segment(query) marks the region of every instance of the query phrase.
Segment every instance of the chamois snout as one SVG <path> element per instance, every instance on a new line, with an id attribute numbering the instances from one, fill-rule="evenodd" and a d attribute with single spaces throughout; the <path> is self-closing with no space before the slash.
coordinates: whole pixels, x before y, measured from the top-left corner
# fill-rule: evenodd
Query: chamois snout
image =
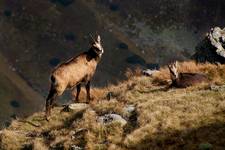
<path id="1" fill-rule="evenodd" d="M 171 80 L 173 81 L 179 78 L 179 74 L 177 69 L 178 67 L 178 63 L 176 60 L 176 62 L 169 65 L 168 66 L 170 73 Z"/>
<path id="2" fill-rule="evenodd" d="M 178 63 L 176 60 L 176 62 L 169 65 L 168 66 L 170 72 L 170 76 L 172 81 L 171 87 L 184 88 L 189 87 L 187 86 L 191 86 L 204 82 L 209 82 L 207 76 L 205 74 L 197 73 L 179 73 L 178 68 Z"/>
<path id="3" fill-rule="evenodd" d="M 100 57 L 104 52 L 104 51 L 103 47 L 101 43 L 101 39 L 99 35 L 97 36 L 97 40 L 93 40 L 93 42 L 92 47 L 96 54 L 98 54 Z"/>

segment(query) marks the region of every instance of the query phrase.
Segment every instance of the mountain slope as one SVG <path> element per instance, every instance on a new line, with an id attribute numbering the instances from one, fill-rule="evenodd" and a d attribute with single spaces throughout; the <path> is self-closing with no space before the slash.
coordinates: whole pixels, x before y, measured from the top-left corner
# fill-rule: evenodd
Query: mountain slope
<path id="1" fill-rule="evenodd" d="M 223 72 L 225 65 L 218 66 L 209 64 L 197 65 L 192 62 L 186 62 L 181 64 L 183 71 L 196 72 L 205 72 L 210 78 L 210 84 L 204 84 L 184 89 L 167 89 L 165 85 L 156 85 L 167 82 L 160 82 L 169 76 L 167 69 L 163 69 L 152 77 L 134 76 L 133 72 L 127 73 L 132 76 L 130 79 L 116 86 L 111 86 L 104 89 L 91 89 L 95 100 L 91 103 L 87 109 L 78 109 L 68 112 L 61 112 L 63 107 L 54 107 L 50 122 L 47 122 L 44 118 L 44 112 L 37 113 L 25 119 L 14 120 L 10 127 L 1 131 L 0 142 L 1 149 L 19 149 L 23 148 L 46 149 L 69 149 L 76 147 L 90 149 L 213 149 L 224 149 L 225 137 L 224 135 L 225 131 L 225 97 L 224 76 Z M 123 116 L 124 108 L 128 105 L 132 105 L 136 107 L 136 112 L 132 119 L 128 121 L 127 125 L 123 126 L 119 123 L 115 122 L 110 124 L 105 125 L 98 122 L 98 117 L 108 113 L 115 113 Z M 111 100 L 109 101 L 105 98 L 109 91 L 111 94 Z"/>
<path id="2" fill-rule="evenodd" d="M 96 31 L 102 36 L 103 44 L 105 52 L 96 72 L 92 85 L 95 87 L 103 87 L 108 85 L 125 79 L 124 73 L 127 68 L 134 68 L 137 66 L 144 68 L 157 68 L 161 65 L 164 65 L 174 59 L 183 60 L 189 59 L 193 53 L 196 45 L 210 28 L 214 26 L 224 26 L 224 11 L 225 1 L 217 0 L 207 0 L 203 1 L 189 0 L 182 1 L 178 0 L 160 0 L 156 1 L 148 0 L 125 0 L 121 1 L 117 0 L 37 0 L 0 0 L 0 53 L 8 62 L 6 68 L 9 68 L 29 87 L 25 88 L 39 93 L 37 97 L 32 102 L 30 92 L 19 86 L 20 82 L 16 83 L 12 78 L 6 79 L 5 75 L 0 75 L 0 80 L 2 84 L 0 91 L 2 95 L 3 102 L 0 106 L 0 111 L 9 113 L 2 114 L 0 121 L 8 123 L 10 116 L 20 116 L 32 108 L 34 112 L 38 107 L 40 111 L 45 102 L 40 96 L 46 97 L 49 86 L 49 75 L 51 71 L 57 64 L 66 60 L 88 49 L 90 33 L 94 35 Z M 67 91 L 61 99 L 61 103 L 67 102 L 71 97 Z M 18 102 L 22 107 L 16 108 L 10 104 L 12 102 L 18 106 Z M 23 91 L 21 95 L 18 91 Z M 10 94 L 15 96 L 9 97 Z M 28 106 L 36 106 L 36 107 L 27 107 Z"/>

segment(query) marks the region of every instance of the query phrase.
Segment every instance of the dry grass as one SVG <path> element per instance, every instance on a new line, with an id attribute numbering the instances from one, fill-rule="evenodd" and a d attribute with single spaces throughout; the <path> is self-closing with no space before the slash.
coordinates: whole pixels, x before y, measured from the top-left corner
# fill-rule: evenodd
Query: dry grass
<path id="1" fill-rule="evenodd" d="M 131 75 L 130 79 L 116 86 L 113 85 L 103 89 L 92 89 L 92 93 L 96 101 L 90 104 L 89 110 L 81 111 L 77 111 L 65 113 L 59 113 L 62 108 L 58 107 L 53 109 L 52 118 L 50 122 L 43 120 L 43 113 L 37 113 L 30 117 L 24 120 L 15 120 L 10 127 L 4 130 L 0 137 L 1 149 L 20 149 L 26 146 L 38 149 L 60 148 L 65 149 L 70 149 L 74 146 L 78 146 L 92 150 L 98 149 L 123 150 L 133 149 L 137 150 L 156 149 L 202 149 L 203 146 L 213 147 L 213 149 L 224 149 L 225 145 L 225 87 L 221 86 L 213 90 L 209 88 L 202 88 L 206 85 L 200 85 L 183 89 L 175 89 L 165 90 L 165 86 L 156 86 L 153 82 L 165 80 L 167 69 L 160 69 L 157 79 L 155 76 L 152 78 Z M 99 124 L 96 120 L 96 117 L 107 113 L 116 113 L 122 115 L 124 106 L 128 104 L 132 104 L 136 105 L 137 111 L 137 120 L 136 125 L 130 124 L 124 127 L 117 123 L 106 125 Z M 224 66 L 222 65 L 201 64 L 197 65 L 192 62 L 182 63 L 182 72 L 203 72 L 210 76 L 212 82 L 223 84 L 225 78 L 223 72 Z M 111 101 L 106 100 L 106 96 L 110 91 L 111 95 Z"/>

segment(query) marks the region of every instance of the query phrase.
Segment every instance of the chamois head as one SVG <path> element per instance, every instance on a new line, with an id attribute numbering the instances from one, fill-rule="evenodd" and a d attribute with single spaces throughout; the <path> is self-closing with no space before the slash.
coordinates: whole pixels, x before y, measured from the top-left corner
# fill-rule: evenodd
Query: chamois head
<path id="1" fill-rule="evenodd" d="M 174 80 L 178 79 L 179 75 L 177 68 L 178 68 L 178 63 L 176 60 L 175 62 L 169 65 L 168 66 L 170 73 L 171 79 Z"/>
<path id="2" fill-rule="evenodd" d="M 95 40 L 92 36 L 92 40 L 91 49 L 93 49 L 95 53 L 99 55 L 101 58 L 102 53 L 103 55 L 104 50 L 101 43 L 101 39 L 100 35 L 97 35 L 96 39 Z"/>

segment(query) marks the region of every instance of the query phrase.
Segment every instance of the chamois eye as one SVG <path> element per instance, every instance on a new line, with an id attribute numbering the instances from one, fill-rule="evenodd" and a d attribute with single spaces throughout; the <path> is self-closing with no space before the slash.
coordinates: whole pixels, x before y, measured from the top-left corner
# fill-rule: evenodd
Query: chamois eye
<path id="1" fill-rule="evenodd" d="M 96 47 L 94 48 L 96 51 L 100 51 L 100 49 Z"/>

